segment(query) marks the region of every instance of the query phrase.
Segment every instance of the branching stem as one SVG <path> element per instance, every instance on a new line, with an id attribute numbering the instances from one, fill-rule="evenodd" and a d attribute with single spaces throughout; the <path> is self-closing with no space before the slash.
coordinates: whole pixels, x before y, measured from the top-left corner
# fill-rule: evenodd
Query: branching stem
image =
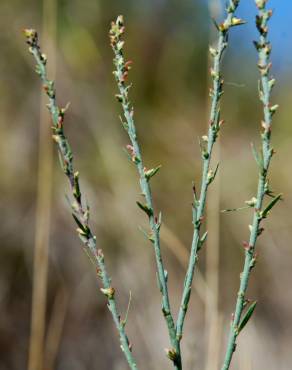
<path id="1" fill-rule="evenodd" d="M 188 307 L 191 292 L 191 288 L 196 264 L 198 257 L 198 252 L 202 246 L 206 238 L 206 232 L 202 237 L 200 231 L 203 220 L 206 202 L 208 188 L 214 179 L 216 174 L 217 169 L 213 172 L 210 168 L 210 164 L 212 156 L 212 150 L 221 127 L 223 121 L 220 120 L 220 99 L 223 93 L 223 80 L 221 74 L 221 63 L 224 51 L 228 45 L 228 41 L 229 31 L 231 27 L 243 24 L 245 22 L 233 16 L 239 4 L 239 0 L 230 0 L 226 8 L 227 14 L 226 19 L 219 25 L 215 24 L 218 30 L 219 36 L 216 48 L 210 48 L 210 53 L 214 59 L 213 66 L 211 70 L 211 76 L 213 80 L 213 86 L 210 91 L 210 95 L 212 100 L 210 114 L 210 123 L 207 137 L 203 136 L 201 147 L 203 164 L 201 188 L 199 197 L 197 200 L 195 188 L 194 191 L 193 217 L 194 230 L 190 257 L 187 271 L 185 279 L 182 297 L 176 327 L 176 333 L 179 344 L 182 338 L 183 332 L 184 322 Z"/>
<path id="2" fill-rule="evenodd" d="M 167 282 L 167 273 L 164 267 L 161 253 L 160 240 L 161 215 L 157 216 L 155 214 L 150 183 L 151 178 L 158 172 L 159 167 L 153 169 L 147 170 L 144 165 L 140 147 L 137 138 L 136 129 L 134 119 L 134 110 L 130 103 L 128 94 L 130 86 L 126 82 L 131 65 L 131 61 L 126 62 L 123 53 L 123 48 L 124 42 L 122 38 L 125 29 L 122 15 L 116 21 L 112 23 L 110 34 L 111 45 L 114 53 L 114 63 L 115 69 L 114 74 L 118 87 L 119 93 L 116 97 L 122 106 L 124 118 L 121 118 L 122 123 L 129 137 L 131 144 L 127 146 L 131 159 L 136 166 L 139 175 L 141 192 L 144 199 L 143 203 L 137 202 L 138 206 L 147 214 L 151 231 L 147 238 L 153 243 L 156 262 L 158 283 L 162 298 L 162 310 L 167 326 L 172 348 L 167 351 L 167 355 L 173 362 L 175 369 L 181 369 L 181 361 L 180 356 L 177 356 L 178 346 L 178 342 L 176 338 L 176 333 L 175 326 L 170 306 Z"/>

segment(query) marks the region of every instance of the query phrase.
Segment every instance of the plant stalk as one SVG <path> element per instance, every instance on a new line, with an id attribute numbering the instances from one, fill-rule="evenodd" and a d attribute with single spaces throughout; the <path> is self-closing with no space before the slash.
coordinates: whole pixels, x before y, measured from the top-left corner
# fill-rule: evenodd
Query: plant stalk
<path id="1" fill-rule="evenodd" d="M 262 124 L 263 131 L 261 135 L 262 141 L 262 157 L 256 156 L 259 168 L 259 176 L 256 201 L 248 246 L 245 247 L 245 258 L 243 271 L 241 275 L 239 292 L 238 292 L 235 311 L 233 320 L 231 324 L 227 348 L 222 370 L 228 370 L 231 364 L 232 358 L 236 348 L 236 341 L 240 331 L 240 325 L 244 309 L 247 303 L 246 294 L 251 271 L 256 262 L 256 241 L 263 230 L 261 227 L 262 220 L 267 217 L 268 213 L 280 198 L 281 196 L 275 197 L 268 208 L 264 209 L 263 203 L 266 195 L 273 196 L 269 188 L 268 177 L 268 173 L 270 162 L 274 152 L 271 146 L 271 133 L 272 117 L 278 106 L 271 107 L 270 103 L 271 97 L 271 93 L 275 80 L 270 78 L 270 58 L 271 46 L 267 38 L 268 32 L 268 22 L 272 14 L 272 11 L 266 9 L 266 4 L 267 0 L 255 0 L 258 10 L 258 14 L 256 18 L 256 23 L 259 34 L 259 41 L 255 43 L 259 58 L 258 66 L 260 73 L 260 87 L 259 89 L 260 99 L 263 105 L 264 120 Z"/>
<path id="2" fill-rule="evenodd" d="M 48 106 L 51 116 L 53 125 L 52 129 L 53 133 L 53 138 L 57 145 L 58 149 L 61 166 L 69 181 L 73 200 L 71 204 L 72 210 L 72 215 L 78 226 L 77 232 L 83 244 L 86 253 L 97 270 L 97 276 L 101 279 L 102 285 L 101 291 L 106 296 L 109 310 L 119 334 L 121 347 L 131 370 L 137 370 L 137 366 L 134 359 L 131 348 L 125 329 L 126 322 L 121 320 L 117 308 L 115 297 L 115 290 L 111 284 L 111 280 L 106 269 L 103 252 L 97 248 L 96 238 L 89 225 L 89 207 L 83 205 L 81 192 L 79 184 L 79 173 L 74 170 L 73 161 L 73 155 L 68 141 L 65 135 L 63 125 L 66 108 L 59 108 L 56 101 L 56 92 L 53 81 L 49 80 L 47 76 L 46 65 L 47 59 L 46 55 L 41 52 L 36 31 L 32 29 L 26 29 L 24 32 L 29 49 L 36 62 L 36 72 L 40 77 L 49 100 Z"/>
<path id="3" fill-rule="evenodd" d="M 228 39 L 230 28 L 244 23 L 241 19 L 235 18 L 234 14 L 239 4 L 239 0 L 230 0 L 226 9 L 227 14 L 225 20 L 220 24 L 215 24 L 219 34 L 217 45 L 216 49 L 210 48 L 210 53 L 214 59 L 213 66 L 211 70 L 211 76 L 213 80 L 213 86 L 210 93 L 212 99 L 210 113 L 208 136 L 202 138 L 204 142 L 201 144 L 203 165 L 201 186 L 199 199 L 197 199 L 195 188 L 194 191 L 193 217 L 194 230 L 190 257 L 187 271 L 185 279 L 182 297 L 176 325 L 176 333 L 179 344 L 183 336 L 183 329 L 191 292 L 191 288 L 199 250 L 200 250 L 206 238 L 207 234 L 201 235 L 201 228 L 203 221 L 208 188 L 216 176 L 216 170 L 213 172 L 210 168 L 213 147 L 215 143 L 223 121 L 220 120 L 220 100 L 223 93 L 223 80 L 221 74 L 221 63 L 225 49 L 228 45 Z"/>
<path id="4" fill-rule="evenodd" d="M 158 283 L 162 298 L 162 310 L 167 326 L 170 340 L 172 348 L 167 350 L 167 355 L 173 362 L 175 369 L 181 369 L 181 361 L 180 356 L 177 356 L 178 350 L 178 342 L 176 336 L 176 330 L 170 306 L 167 282 L 167 273 L 164 267 L 161 253 L 160 238 L 161 216 L 156 216 L 154 210 L 150 181 L 153 176 L 158 172 L 159 168 L 147 170 L 144 165 L 140 146 L 137 137 L 134 119 L 134 111 L 129 100 L 128 94 L 130 86 L 126 82 L 131 65 L 130 61 L 126 62 L 123 53 L 123 46 L 124 42 L 122 38 L 125 29 L 124 24 L 123 17 L 119 16 L 115 22 L 112 22 L 110 34 L 111 45 L 114 53 L 114 64 L 115 68 L 114 75 L 118 86 L 119 94 L 115 96 L 121 104 L 125 121 L 121 118 L 122 123 L 129 137 L 131 144 L 127 146 L 131 159 L 135 164 L 138 172 L 141 191 L 144 198 L 145 204 L 137 202 L 138 206 L 147 214 L 151 231 L 147 237 L 153 244 L 156 262 Z"/>

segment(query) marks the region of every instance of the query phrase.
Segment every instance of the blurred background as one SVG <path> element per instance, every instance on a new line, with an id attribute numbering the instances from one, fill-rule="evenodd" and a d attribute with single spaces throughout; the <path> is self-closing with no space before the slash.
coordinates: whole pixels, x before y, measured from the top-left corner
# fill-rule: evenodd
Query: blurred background
<path id="1" fill-rule="evenodd" d="M 140 197 L 136 172 L 123 150 L 129 141 L 119 122 L 120 108 L 114 97 L 116 90 L 112 74 L 112 56 L 108 40 L 109 23 L 119 14 L 124 14 L 126 23 L 126 54 L 135 63 L 130 78 L 133 83 L 131 95 L 135 110 L 137 128 L 147 168 L 162 164 L 161 172 L 152 181 L 156 209 L 163 214 L 162 247 L 165 264 L 169 273 L 169 285 L 173 314 L 177 315 L 192 235 L 191 210 L 193 180 L 200 187 L 201 165 L 198 138 L 206 133 L 209 103 L 208 95 L 209 75 L 208 45 L 215 42 L 217 36 L 210 18 L 222 19 L 224 2 L 201 0 L 85 0 L 0 0 L 0 171 L 1 210 L 0 237 L 0 370 L 7 370 L 110 370 L 127 369 L 114 326 L 95 278 L 95 272 L 81 248 L 65 197 L 69 189 L 50 139 L 50 124 L 38 77 L 34 72 L 34 63 L 20 31 L 27 26 L 39 30 L 44 52 L 48 55 L 50 76 L 55 76 L 59 105 L 71 104 L 65 122 L 66 133 L 72 145 L 77 168 L 80 172 L 82 189 L 91 207 L 91 220 L 99 245 L 103 248 L 122 315 L 126 312 L 130 290 L 132 298 L 127 329 L 140 370 L 172 369 L 163 350 L 169 346 L 166 328 L 160 309 L 160 298 L 156 284 L 153 250 L 137 228 L 148 224 L 134 202 Z M 225 84 L 222 111 L 225 122 L 216 148 L 213 166 L 220 160 L 219 176 L 210 189 L 207 220 L 210 239 L 200 255 L 183 341 L 184 369 L 218 370 L 222 359 L 244 259 L 242 241 L 247 239 L 252 212 L 248 210 L 230 214 L 220 213 L 220 209 L 240 207 L 256 193 L 257 170 L 249 143 L 259 144 L 259 130 L 262 113 L 257 90 L 257 56 L 252 41 L 257 38 L 254 22 L 256 9 L 252 1 L 243 1 L 236 14 L 248 24 L 231 30 L 230 45 L 223 64 Z M 273 159 L 270 180 L 275 193 L 283 192 L 285 201 L 276 207 L 264 225 L 265 231 L 258 242 L 259 262 L 252 274 L 248 296 L 258 302 L 255 315 L 239 338 L 233 369 L 291 369 L 292 323 L 292 247 L 291 191 L 292 187 L 291 157 L 292 151 L 291 99 L 292 83 L 292 2 L 271 0 L 270 5 L 275 8 L 270 37 L 273 44 L 273 72 L 277 80 L 272 102 L 280 104 L 280 109 L 274 120 L 273 141 L 277 154 Z"/>

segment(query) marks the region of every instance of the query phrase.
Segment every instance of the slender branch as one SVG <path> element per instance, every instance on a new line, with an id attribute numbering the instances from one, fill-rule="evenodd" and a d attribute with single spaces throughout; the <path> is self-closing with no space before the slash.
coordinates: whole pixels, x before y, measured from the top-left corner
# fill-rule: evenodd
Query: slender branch
<path id="1" fill-rule="evenodd" d="M 268 173 L 270 162 L 274 152 L 270 141 L 271 135 L 272 117 L 278 106 L 270 106 L 271 91 L 275 83 L 274 79 L 270 77 L 270 71 L 271 65 L 270 61 L 271 45 L 267 38 L 268 32 L 268 21 L 272 15 L 272 11 L 266 9 L 266 4 L 267 0 L 255 0 L 258 11 L 256 18 L 256 25 L 259 32 L 259 41 L 255 43 L 259 59 L 258 66 L 260 74 L 259 93 L 263 108 L 264 119 L 262 123 L 263 131 L 261 135 L 262 143 L 261 155 L 254 153 L 259 167 L 259 176 L 256 200 L 254 206 L 254 212 L 252 224 L 250 227 L 250 234 L 249 243 L 244 243 L 245 251 L 245 258 L 243 271 L 241 275 L 239 292 L 238 292 L 235 311 L 233 320 L 231 324 L 228 343 L 224 363 L 221 370 L 228 370 L 230 366 L 233 354 L 236 348 L 236 341 L 239 334 L 253 313 L 256 303 L 255 301 L 247 310 L 246 315 L 242 314 L 249 301 L 246 298 L 246 294 L 251 271 L 255 265 L 257 256 L 255 251 L 257 238 L 262 232 L 261 222 L 265 218 L 276 203 L 281 199 L 281 195 L 274 197 L 268 206 L 264 207 L 263 202 L 266 194 L 271 196 L 272 192 L 269 190 Z"/>
<path id="2" fill-rule="evenodd" d="M 182 340 L 184 322 L 188 307 L 191 292 L 191 288 L 196 264 L 198 257 L 198 253 L 207 237 L 207 233 L 202 235 L 200 230 L 202 225 L 204 214 L 208 188 L 215 178 L 218 166 L 214 172 L 210 168 L 210 164 L 212 156 L 212 150 L 223 122 L 220 118 L 220 100 L 223 93 L 223 80 L 221 74 L 221 63 L 225 49 L 228 45 L 228 38 L 230 29 L 234 26 L 244 24 L 245 22 L 234 16 L 236 10 L 239 4 L 239 0 L 230 0 L 226 10 L 227 14 L 225 20 L 220 24 L 215 23 L 219 35 L 216 49 L 210 46 L 210 52 L 214 60 L 211 70 L 211 75 L 213 82 L 213 86 L 210 91 L 210 95 L 212 100 L 211 105 L 209 125 L 208 136 L 203 136 L 201 146 L 203 164 L 201 190 L 199 198 L 197 199 L 195 187 L 194 190 L 193 216 L 194 231 L 188 267 L 185 279 L 182 297 L 176 327 L 176 333 L 178 341 Z"/>
<path id="3" fill-rule="evenodd" d="M 95 235 L 92 232 L 89 225 L 89 207 L 83 205 L 81 192 L 79 184 L 79 173 L 74 171 L 72 152 L 68 141 L 64 133 L 64 119 L 66 108 L 59 108 L 56 101 L 56 92 L 53 81 L 49 80 L 47 76 L 46 65 L 47 57 L 41 52 L 38 40 L 38 36 L 36 31 L 32 29 L 26 29 L 24 32 L 29 49 L 36 62 L 36 72 L 40 77 L 42 81 L 44 89 L 49 99 L 48 108 L 50 112 L 53 124 L 52 128 L 53 134 L 53 138 L 57 145 L 62 168 L 69 181 L 70 186 L 73 198 L 72 205 L 72 214 L 78 226 L 77 232 L 84 245 L 84 249 L 97 269 L 97 276 L 101 279 L 102 285 L 101 291 L 107 297 L 108 306 L 119 334 L 122 349 L 131 370 L 137 370 L 137 366 L 133 357 L 129 341 L 125 331 L 125 322 L 122 322 L 118 313 L 115 298 L 115 290 L 111 284 L 111 280 L 106 270 L 103 252 L 97 248 Z"/>
<path id="4" fill-rule="evenodd" d="M 175 369 L 181 369 L 181 359 L 178 355 L 178 342 L 176 336 L 176 331 L 174 322 L 170 307 L 169 297 L 167 283 L 167 273 L 164 267 L 161 254 L 160 239 L 161 215 L 156 216 L 154 210 L 150 182 L 151 178 L 157 173 L 159 167 L 148 170 L 144 167 L 140 146 L 138 142 L 137 137 L 134 119 L 134 111 L 128 96 L 130 85 L 126 84 L 128 75 L 131 65 L 131 61 L 126 62 L 124 57 L 123 50 L 124 41 L 121 39 L 125 30 L 123 17 L 119 16 L 115 22 L 112 22 L 110 33 L 110 38 L 111 44 L 114 54 L 114 63 L 115 69 L 114 74 L 118 87 L 119 93 L 116 97 L 122 106 L 124 119 L 120 118 L 132 144 L 127 146 L 131 159 L 136 165 L 140 180 L 140 186 L 142 194 L 145 203 L 137 202 L 138 206 L 148 215 L 151 233 L 146 235 L 153 245 L 156 260 L 158 283 L 162 298 L 162 309 L 168 330 L 171 344 L 173 348 L 167 350 L 167 355 L 173 362 Z"/>

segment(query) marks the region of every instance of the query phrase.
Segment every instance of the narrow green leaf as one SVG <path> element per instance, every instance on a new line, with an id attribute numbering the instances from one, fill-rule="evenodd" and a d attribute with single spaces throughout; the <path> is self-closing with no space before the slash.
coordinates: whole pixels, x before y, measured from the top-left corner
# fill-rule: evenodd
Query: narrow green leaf
<path id="1" fill-rule="evenodd" d="M 73 194 L 76 199 L 80 202 L 81 200 L 81 195 L 79 183 L 79 173 L 77 172 L 75 172 L 73 176 L 74 176 L 74 183 Z"/>
<path id="2" fill-rule="evenodd" d="M 166 270 L 164 270 L 164 276 L 166 283 L 168 280 L 168 271 Z"/>
<path id="3" fill-rule="evenodd" d="M 208 185 L 210 185 L 215 179 L 216 175 L 218 171 L 219 166 L 219 162 L 216 167 L 214 173 L 211 169 L 209 172 L 207 177 Z"/>
<path id="4" fill-rule="evenodd" d="M 231 23 L 232 26 L 237 26 L 246 24 L 247 22 L 243 20 L 236 17 L 233 17 Z"/>
<path id="5" fill-rule="evenodd" d="M 139 208 L 145 212 L 148 216 L 149 217 L 151 217 L 153 214 L 152 208 L 151 210 L 147 205 L 143 204 L 138 201 L 136 201 L 137 204 Z"/>
<path id="6" fill-rule="evenodd" d="M 127 308 L 126 312 L 125 317 L 122 321 L 121 319 L 121 324 L 124 328 L 126 324 L 127 323 L 129 311 L 131 306 L 132 298 L 132 294 L 130 290 L 129 295 L 129 299 Z"/>
<path id="7" fill-rule="evenodd" d="M 279 200 L 282 200 L 282 195 L 284 194 L 280 194 L 278 195 L 274 198 L 272 200 L 268 205 L 262 212 L 262 218 L 266 218 L 269 212 L 276 204 Z"/>
<path id="8" fill-rule="evenodd" d="M 208 231 L 206 231 L 202 236 L 199 241 L 198 250 L 199 251 L 202 247 L 206 240 L 208 235 Z"/>
<path id="9" fill-rule="evenodd" d="M 270 107 L 270 111 L 272 115 L 274 115 L 279 107 L 279 105 L 277 104 L 275 105 Z"/>
<path id="10" fill-rule="evenodd" d="M 240 333 L 244 327 L 245 327 L 252 315 L 256 307 L 257 303 L 257 301 L 254 301 L 249 307 L 240 323 L 238 329 L 238 333 Z"/>
<path id="11" fill-rule="evenodd" d="M 162 214 L 160 211 L 158 217 L 155 221 L 157 233 L 158 232 L 159 234 L 160 230 L 162 223 Z"/>
<path id="12" fill-rule="evenodd" d="M 148 170 L 145 171 L 145 176 L 148 182 L 160 169 L 161 167 L 161 165 L 158 166 L 152 169 Z"/>
<path id="13" fill-rule="evenodd" d="M 208 231 L 206 231 L 202 236 L 200 240 L 200 243 L 203 244 L 206 240 L 208 235 Z"/>
<path id="14" fill-rule="evenodd" d="M 86 228 L 84 226 L 74 213 L 72 213 L 72 215 L 76 223 L 81 230 L 86 234 L 87 232 Z"/>

